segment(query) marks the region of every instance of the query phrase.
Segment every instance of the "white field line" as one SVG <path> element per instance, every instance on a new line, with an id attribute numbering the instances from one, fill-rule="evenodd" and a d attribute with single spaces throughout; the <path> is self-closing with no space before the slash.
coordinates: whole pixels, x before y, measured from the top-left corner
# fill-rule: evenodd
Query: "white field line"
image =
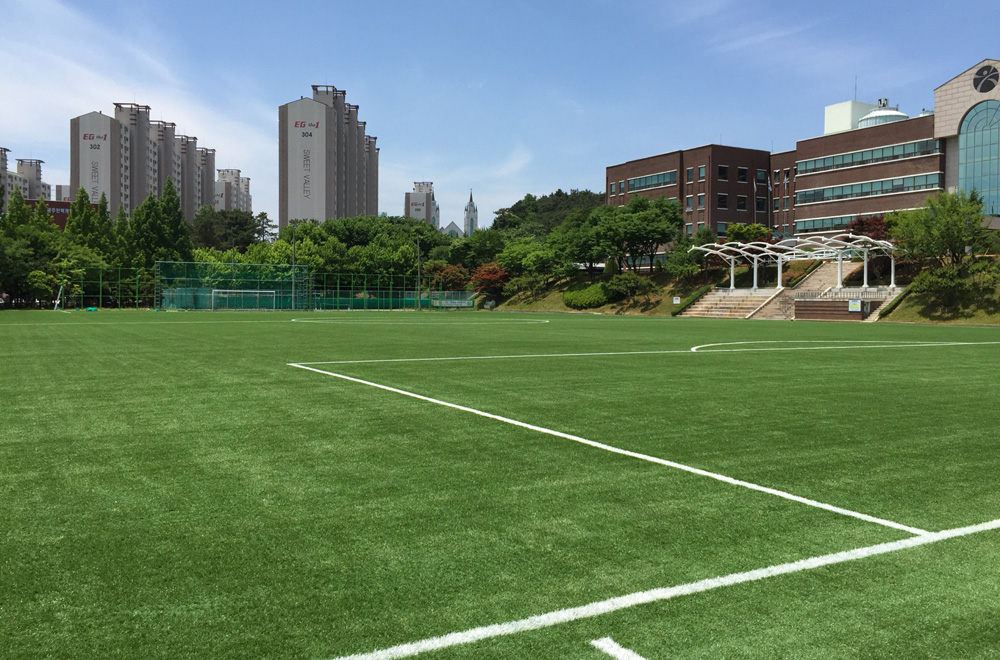
<path id="1" fill-rule="evenodd" d="M 955 346 L 992 345 L 1000 344 L 1000 341 L 988 342 L 922 342 L 914 343 L 898 342 L 885 345 L 871 345 L 867 342 L 849 343 L 855 340 L 761 340 L 757 341 L 728 342 L 708 344 L 692 347 L 690 352 L 747 352 L 770 351 L 813 350 L 833 350 L 887 348 L 942 347 Z M 708 351 L 701 351 L 701 349 L 721 346 L 765 344 L 786 344 L 788 343 L 837 343 L 837 346 L 806 346 L 749 348 L 719 349 Z"/>
<path id="2" fill-rule="evenodd" d="M 432 321 L 428 320 L 424 321 L 410 320 L 403 321 L 375 320 L 331 319 L 315 319 L 293 318 L 291 322 L 326 324 L 371 325 L 429 325 L 442 326 L 465 325 L 491 326 L 504 325 L 549 324 L 550 320 L 532 319 L 483 321 Z"/>
<path id="3" fill-rule="evenodd" d="M 290 366 L 364 385 L 472 414 L 541 433 L 568 440 L 613 453 L 673 468 L 733 485 L 768 494 L 817 508 L 918 535 L 928 535 L 928 531 L 798 496 L 793 494 L 660 458 L 623 449 L 584 438 L 471 408 L 421 395 L 408 391 L 297 363 L 289 363 Z"/>
<path id="4" fill-rule="evenodd" d="M 410 358 L 372 359 L 298 362 L 297 365 L 326 365 L 452 361 L 522 359 L 618 356 L 688 354 L 693 352 L 706 353 L 773 351 L 780 350 L 834 350 L 884 348 L 914 348 L 960 346 L 995 345 L 1000 342 L 983 342 L 869 343 L 858 340 L 843 340 L 851 344 L 796 347 L 773 347 L 730 349 L 699 350 L 705 348 L 737 344 L 779 343 L 778 341 L 738 342 L 700 345 L 687 349 L 632 351 L 586 352 L 574 353 L 528 354 L 465 356 Z M 816 340 L 824 344 L 836 344 L 839 340 Z M 812 343 L 810 342 L 789 340 L 781 343 Z"/>
<path id="5" fill-rule="evenodd" d="M 514 621 L 475 628 L 365 653 L 339 657 L 335 660 L 389 660 L 413 656 L 425 652 L 538 629 L 597 616 L 645 604 L 720 588 L 823 567 L 913 548 L 937 542 L 1000 528 L 1000 519 L 975 525 L 947 530 L 904 539 L 805 559 L 755 570 L 702 580 L 676 586 L 659 588 L 616 597 L 576 607 L 551 612 Z"/>
<path id="6" fill-rule="evenodd" d="M 591 641 L 591 645 L 611 656 L 617 660 L 645 660 L 643 657 L 632 651 L 624 648 L 619 645 L 610 638 L 604 638 Z"/>

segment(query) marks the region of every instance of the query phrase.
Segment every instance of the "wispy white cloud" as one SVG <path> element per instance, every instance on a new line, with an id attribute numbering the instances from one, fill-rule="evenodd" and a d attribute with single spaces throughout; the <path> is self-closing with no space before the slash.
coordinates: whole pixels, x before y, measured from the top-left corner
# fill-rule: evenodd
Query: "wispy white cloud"
<path id="1" fill-rule="evenodd" d="M 95 110 L 111 114 L 114 102 L 135 102 L 151 106 L 151 118 L 175 122 L 179 133 L 199 137 L 199 146 L 217 149 L 217 167 L 239 168 L 251 178 L 255 209 L 277 214 L 277 110 L 249 97 L 210 99 L 187 87 L 180 62 L 173 62 L 168 53 L 170 46 L 152 39 L 138 42 L 128 34 L 117 33 L 59 0 L 13 0 L 5 18 L 9 28 L 0 42 L 0 59 L 20 65 L 0 67 L 0 89 L 4 90 L 5 102 L 0 105 L 0 145 L 19 150 L 30 149 L 35 157 L 46 161 L 45 178 L 52 185 L 69 182 L 69 121 L 73 117 Z"/>

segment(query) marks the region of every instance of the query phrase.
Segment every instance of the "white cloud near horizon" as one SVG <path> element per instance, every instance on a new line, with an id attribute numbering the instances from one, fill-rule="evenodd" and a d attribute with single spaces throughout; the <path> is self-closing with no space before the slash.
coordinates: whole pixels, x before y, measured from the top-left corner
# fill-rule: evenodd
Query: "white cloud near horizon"
<path id="1" fill-rule="evenodd" d="M 250 177 L 255 211 L 266 210 L 276 220 L 277 200 L 277 111 L 255 99 L 230 95 L 220 104 L 188 88 L 166 54 L 151 48 L 170 49 L 165 44 L 138 44 L 125 35 L 111 31 L 59 0 L 14 0 L 6 17 L 19 27 L 6 33 L 0 44 L 0 59 L 21 65 L 0 67 L 0 86 L 7 102 L 0 104 L 0 145 L 13 149 L 12 158 L 29 157 L 21 152 L 29 144 L 34 157 L 46 161 L 43 178 L 52 185 L 69 183 L 69 123 L 72 118 L 96 110 L 112 115 L 115 102 L 134 102 L 151 107 L 151 118 L 177 123 L 177 133 L 199 137 L 199 146 L 216 149 L 216 167 L 241 169 L 244 175 Z"/>

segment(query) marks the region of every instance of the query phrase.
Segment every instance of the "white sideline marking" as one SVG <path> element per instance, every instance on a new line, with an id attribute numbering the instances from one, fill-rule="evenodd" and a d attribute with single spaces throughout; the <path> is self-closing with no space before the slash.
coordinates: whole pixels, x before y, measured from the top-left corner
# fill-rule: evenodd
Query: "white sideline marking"
<path id="1" fill-rule="evenodd" d="M 373 359 L 303 362 L 295 363 L 299 365 L 373 364 L 382 363 L 484 360 L 584 357 L 648 355 L 687 354 L 693 352 L 707 353 L 712 352 L 736 352 L 812 350 L 838 350 L 849 349 L 935 347 L 989 345 L 1000 344 L 1000 342 L 959 342 L 893 343 L 871 344 L 853 340 L 845 340 L 856 343 L 842 345 L 795 347 L 728 349 L 721 349 L 710 351 L 700 351 L 704 348 L 734 344 L 778 343 L 777 341 L 733 342 L 695 346 L 689 349 L 634 351 L 572 353 L 496 355 L 444 357 Z M 839 340 L 815 340 L 819 343 L 832 343 Z M 788 343 L 810 343 L 812 342 L 788 340 Z"/>
<path id="2" fill-rule="evenodd" d="M 658 588 L 616 597 L 576 607 L 559 610 L 514 621 L 475 628 L 365 653 L 339 657 L 334 660 L 388 660 L 412 656 L 425 652 L 528 631 L 597 616 L 636 606 L 733 585 L 804 571 L 898 551 L 1000 528 L 1000 519 L 980 524 L 922 535 L 895 541 L 805 559 L 755 570 L 702 580 L 677 586 Z"/>
<path id="3" fill-rule="evenodd" d="M 486 326 L 503 325 L 547 324 L 551 321 L 537 319 L 481 321 L 401 321 L 375 320 L 331 319 L 315 319 L 293 318 L 292 322 L 328 324 L 382 325 L 442 325 L 446 326 L 459 325 L 482 325 Z"/>
<path id="4" fill-rule="evenodd" d="M 811 343 L 830 344 L 839 344 L 835 346 L 817 346 L 721 349 L 702 352 L 741 352 L 764 351 L 815 350 L 832 350 L 882 348 L 942 347 L 949 346 L 992 345 L 1000 344 L 1000 342 L 919 342 L 915 343 L 901 342 L 892 342 L 880 345 L 870 340 L 757 340 L 753 341 L 727 342 L 709 344 L 692 347 L 690 352 L 697 352 L 701 349 L 720 346 L 769 344 Z"/>
<path id="5" fill-rule="evenodd" d="M 376 388 L 454 409 L 556 437 L 569 440 L 617 454 L 677 469 L 723 482 L 772 495 L 832 512 L 903 531 L 916 535 L 926 535 L 931 532 L 843 508 L 809 499 L 789 493 L 660 458 L 623 449 L 577 436 L 530 424 L 498 415 L 428 397 L 404 390 L 296 363 L 290 363 L 291 366 Z"/>
<path id="6" fill-rule="evenodd" d="M 591 641 L 591 645 L 611 656 L 617 660 L 645 660 L 643 657 L 632 651 L 622 647 L 609 637 Z"/>

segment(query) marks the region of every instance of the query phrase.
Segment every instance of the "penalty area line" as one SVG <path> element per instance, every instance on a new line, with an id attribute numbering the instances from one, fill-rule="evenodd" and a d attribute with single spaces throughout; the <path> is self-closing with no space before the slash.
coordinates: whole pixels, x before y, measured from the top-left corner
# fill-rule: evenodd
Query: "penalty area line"
<path id="1" fill-rule="evenodd" d="M 289 363 L 290 366 L 398 394 L 426 402 L 461 411 L 551 436 L 568 440 L 613 453 L 676 469 L 722 482 L 771 495 L 824 510 L 899 530 L 916 535 L 928 535 L 928 531 L 803 497 L 786 492 L 668 460 L 616 447 L 577 436 L 460 405 L 429 397 L 412 392 L 297 363 Z"/>
<path id="2" fill-rule="evenodd" d="M 593 617 L 641 605 L 725 587 L 833 565 L 900 551 L 963 536 L 1000 529 L 1000 519 L 980 524 L 922 535 L 895 541 L 805 559 L 768 567 L 684 584 L 628 594 L 576 607 L 559 610 L 514 621 L 484 626 L 364 653 L 338 657 L 334 660 L 389 660 L 413 656 L 426 652 L 524 632 Z"/>

